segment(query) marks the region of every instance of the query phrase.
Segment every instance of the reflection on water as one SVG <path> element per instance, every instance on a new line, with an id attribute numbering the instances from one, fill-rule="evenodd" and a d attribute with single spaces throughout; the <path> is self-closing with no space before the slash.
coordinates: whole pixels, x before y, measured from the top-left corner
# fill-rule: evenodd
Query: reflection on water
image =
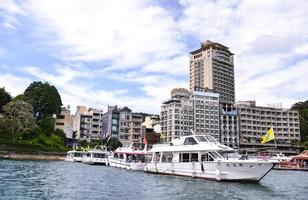
<path id="1" fill-rule="evenodd" d="M 141 172 L 135 172 L 103 166 L 91 166 L 80 163 L 60 162 L 16 161 L 4 160 L 0 160 L 0 199 L 131 199 L 157 199 L 161 200 L 168 199 L 264 199 L 305 199 L 308 191 L 308 173 L 295 171 L 272 171 L 258 184 L 247 183 L 225 182 L 207 181 L 207 180 L 173 176 L 148 174 Z"/>

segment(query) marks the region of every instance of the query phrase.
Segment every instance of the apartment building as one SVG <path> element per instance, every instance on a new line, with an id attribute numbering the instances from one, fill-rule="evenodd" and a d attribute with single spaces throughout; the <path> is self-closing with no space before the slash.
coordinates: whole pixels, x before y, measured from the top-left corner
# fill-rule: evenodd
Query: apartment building
<path id="1" fill-rule="evenodd" d="M 161 107 L 161 132 L 167 136 L 167 141 L 171 141 L 171 140 L 180 136 L 186 135 L 190 135 L 192 130 L 197 134 L 208 134 L 212 135 L 219 140 L 219 94 L 207 91 L 194 91 L 190 93 L 189 91 L 183 88 L 177 88 L 172 90 L 171 95 L 171 99 L 164 101 Z"/>
<path id="2" fill-rule="evenodd" d="M 194 130 L 196 134 L 209 134 L 213 136 L 218 140 L 220 139 L 219 129 L 219 94 L 203 90 L 199 90 L 201 91 L 193 91 L 190 96 L 190 99 L 193 105 L 193 119 L 194 117 L 193 124 L 194 128 L 192 129 Z"/>
<path id="3" fill-rule="evenodd" d="M 239 128 L 239 114 L 234 105 L 232 104 L 220 104 L 220 141 L 221 143 L 236 149 L 239 148 L 239 133 L 240 135 Z"/>
<path id="4" fill-rule="evenodd" d="M 76 132 L 77 138 L 77 139 L 82 140 L 88 141 L 88 142 L 101 140 L 100 139 L 100 137 L 102 133 L 102 129 L 103 125 L 102 122 L 103 114 L 103 110 L 101 109 L 96 109 L 90 108 L 88 109 L 84 106 L 77 106 L 76 111 L 75 118 L 74 131 Z"/>
<path id="5" fill-rule="evenodd" d="M 194 128 L 193 123 L 194 118 L 193 117 L 193 105 L 190 99 L 190 94 L 188 90 L 183 88 L 176 88 L 171 91 L 171 99 L 166 100 L 162 103 L 161 110 L 161 130 L 163 134 L 167 136 L 166 140 L 169 142 L 173 139 L 185 135 L 189 135 Z"/>
<path id="6" fill-rule="evenodd" d="M 63 131 L 68 139 L 73 139 L 73 132 L 74 116 L 70 114 L 70 108 L 69 106 L 67 107 L 61 107 L 61 111 L 60 115 L 57 115 L 56 118 L 55 125 L 55 129 L 58 129 L 63 130 Z"/>
<path id="7" fill-rule="evenodd" d="M 132 110 L 127 107 L 119 108 L 116 106 L 108 106 L 108 110 L 107 112 L 103 114 L 103 120 L 102 118 L 103 127 L 101 137 L 102 139 L 110 137 L 114 137 L 119 139 L 123 145 L 123 146 L 127 146 L 131 144 L 129 143 L 136 142 L 141 142 L 142 140 L 142 127 L 141 125 L 143 121 L 142 115 L 137 113 L 132 112 Z"/>
<path id="8" fill-rule="evenodd" d="M 300 140 L 300 132 L 299 115 L 298 111 L 294 110 L 271 107 L 264 107 L 256 106 L 255 101 L 241 101 L 236 103 L 236 107 L 239 113 L 240 125 L 240 146 L 243 148 L 268 147 L 275 147 L 275 142 L 278 149 L 283 150 L 289 153 L 295 150 L 291 146 L 292 141 L 296 140 Z M 270 127 L 274 127 L 273 128 L 275 135 L 275 141 L 272 141 L 265 144 L 260 144 L 261 136 L 265 134 Z"/>
<path id="9" fill-rule="evenodd" d="M 206 88 L 212 90 L 220 95 L 220 103 L 227 103 L 231 104 L 235 102 L 235 97 L 234 74 L 234 66 L 233 53 L 230 52 L 229 48 L 221 44 L 207 40 L 206 42 L 202 43 L 200 48 L 196 50 L 191 52 L 190 65 L 190 90 L 191 92 L 199 88 Z"/>

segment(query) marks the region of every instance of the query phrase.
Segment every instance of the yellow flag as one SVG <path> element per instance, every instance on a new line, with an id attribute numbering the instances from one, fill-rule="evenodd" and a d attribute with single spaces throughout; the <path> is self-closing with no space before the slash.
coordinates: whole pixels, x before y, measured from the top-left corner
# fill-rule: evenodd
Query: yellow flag
<path id="1" fill-rule="evenodd" d="M 167 137 L 162 133 L 160 133 L 160 139 L 163 140 Z"/>
<path id="2" fill-rule="evenodd" d="M 266 133 L 266 134 L 261 137 L 262 141 L 260 142 L 263 144 L 268 142 L 274 139 L 275 139 L 273 128 L 272 126 Z"/>

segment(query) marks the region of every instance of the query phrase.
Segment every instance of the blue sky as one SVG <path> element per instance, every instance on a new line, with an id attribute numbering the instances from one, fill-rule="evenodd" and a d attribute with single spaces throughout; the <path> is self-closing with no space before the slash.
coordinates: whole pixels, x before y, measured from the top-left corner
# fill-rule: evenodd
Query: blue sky
<path id="1" fill-rule="evenodd" d="M 290 107 L 294 102 L 308 100 L 308 85 L 306 79 L 308 72 L 308 1 L 284 1 L 274 0 L 254 1 L 218 1 L 191 0 L 153 1 L 129 0 L 125 1 L 79 0 L 21 0 L 0 0 L 0 87 L 4 86 L 13 96 L 22 93 L 31 82 L 36 80 L 47 81 L 57 87 L 62 97 L 63 104 L 73 107 L 80 105 L 103 108 L 109 105 L 129 106 L 136 111 L 159 113 L 161 102 L 170 97 L 170 90 L 175 87 L 183 87 L 188 88 L 189 52 L 199 47 L 200 43 L 208 39 L 228 46 L 235 55 L 236 100 L 256 100 L 258 105 L 266 105 L 272 103 L 282 103 L 283 107 Z"/>

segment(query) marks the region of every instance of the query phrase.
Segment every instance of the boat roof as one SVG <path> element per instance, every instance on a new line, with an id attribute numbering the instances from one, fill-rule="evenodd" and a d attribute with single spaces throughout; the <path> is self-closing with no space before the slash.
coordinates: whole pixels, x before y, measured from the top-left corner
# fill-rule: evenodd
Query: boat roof
<path id="1" fill-rule="evenodd" d="M 85 151 L 71 150 L 66 153 L 85 153 Z"/>
<path id="2" fill-rule="evenodd" d="M 148 153 L 147 149 L 147 145 L 143 143 L 133 143 L 128 147 L 119 147 L 113 152 L 115 153 L 132 154 L 146 154 Z"/>
<path id="3" fill-rule="evenodd" d="M 303 151 L 301 154 L 298 155 L 293 157 L 293 159 L 300 160 L 308 160 L 308 150 Z"/>
<path id="4" fill-rule="evenodd" d="M 231 148 L 216 141 L 214 137 L 209 135 L 191 135 L 189 136 L 184 136 L 174 140 L 173 139 L 171 143 L 159 144 L 154 145 L 152 149 L 148 152 L 190 152 L 211 151 L 233 151 L 235 150 Z M 189 143 L 192 139 L 196 142 L 194 143 Z"/>

